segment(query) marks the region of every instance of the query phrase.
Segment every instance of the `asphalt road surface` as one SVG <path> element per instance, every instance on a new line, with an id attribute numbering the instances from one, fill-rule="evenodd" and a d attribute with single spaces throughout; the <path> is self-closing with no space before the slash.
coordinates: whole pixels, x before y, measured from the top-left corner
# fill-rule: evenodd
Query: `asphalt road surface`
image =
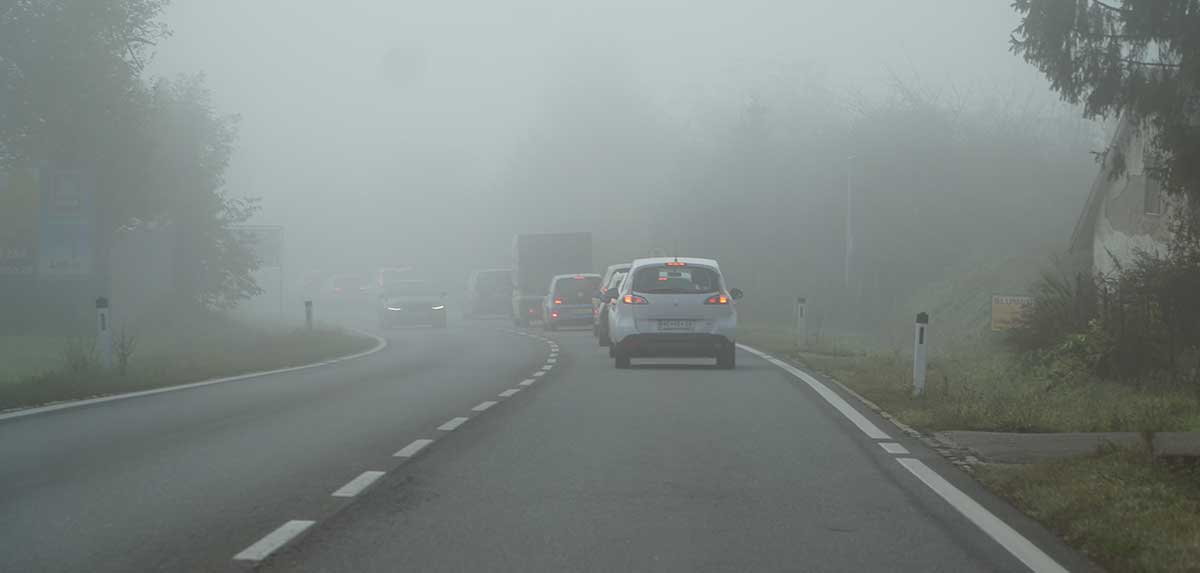
<path id="1" fill-rule="evenodd" d="M 282 571 L 1036 571 L 1089 570 L 1091 565 L 927 449 L 811 376 L 742 350 L 735 371 L 716 370 L 703 361 L 636 361 L 632 370 L 617 370 L 587 331 L 515 334 L 498 321 L 453 322 L 447 330 L 414 329 L 388 332 L 389 348 L 366 358 L 292 373 L 59 411 L 0 423 L 0 571 L 196 571 L 260 569 Z"/>

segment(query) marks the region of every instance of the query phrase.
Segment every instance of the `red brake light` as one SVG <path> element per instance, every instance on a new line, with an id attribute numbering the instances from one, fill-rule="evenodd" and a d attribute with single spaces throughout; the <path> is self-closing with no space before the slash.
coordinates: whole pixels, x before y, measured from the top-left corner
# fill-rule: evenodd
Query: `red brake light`
<path id="1" fill-rule="evenodd" d="M 675 261 L 671 261 L 665 263 L 666 266 L 677 267 L 687 266 L 685 262 Z"/>
<path id="2" fill-rule="evenodd" d="M 585 277 L 581 275 L 577 275 L 572 278 L 575 280 L 584 280 Z"/>
<path id="3" fill-rule="evenodd" d="M 564 304 L 563 300 L 561 297 L 557 297 L 553 299 L 553 304 L 557 305 L 561 305 Z"/>
<path id="4" fill-rule="evenodd" d="M 340 287 L 335 287 L 335 292 L 339 293 L 343 292 L 343 289 Z"/>
<path id="5" fill-rule="evenodd" d="M 715 295 L 710 297 L 706 300 L 705 304 L 716 305 L 724 305 L 729 304 L 729 299 L 727 295 L 723 294 Z"/>
<path id="6" fill-rule="evenodd" d="M 638 295 L 628 294 L 623 297 L 623 301 L 625 304 L 638 305 L 644 305 L 649 303 L 645 298 Z"/>

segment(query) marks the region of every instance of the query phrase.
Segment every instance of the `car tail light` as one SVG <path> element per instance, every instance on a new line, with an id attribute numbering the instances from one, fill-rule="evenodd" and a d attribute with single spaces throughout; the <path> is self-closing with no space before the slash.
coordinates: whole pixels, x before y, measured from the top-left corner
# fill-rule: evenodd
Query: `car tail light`
<path id="1" fill-rule="evenodd" d="M 677 267 L 681 267 L 686 266 L 687 263 L 678 261 L 670 261 L 665 263 L 666 266 Z"/>
<path id="2" fill-rule="evenodd" d="M 565 303 L 561 297 L 557 297 L 553 299 L 553 304 L 557 305 L 561 305 Z"/>
<path id="3" fill-rule="evenodd" d="M 343 291 L 344 290 L 340 287 L 335 287 L 335 289 L 334 289 L 336 293 L 342 293 Z"/>
<path id="4" fill-rule="evenodd" d="M 708 298 L 705 302 L 705 304 L 712 305 L 725 305 L 729 304 L 729 297 L 723 293 L 718 295 L 714 295 Z"/>
<path id="5" fill-rule="evenodd" d="M 622 299 L 625 304 L 636 305 L 644 305 L 649 303 L 644 297 L 637 295 L 631 294 L 627 294 Z"/>
<path id="6" fill-rule="evenodd" d="M 559 317 L 559 313 L 556 311 L 552 311 L 551 313 L 551 317 L 552 319 L 556 319 Z"/>
<path id="7" fill-rule="evenodd" d="M 584 280 L 585 278 L 585 277 L 581 275 L 577 275 L 572 278 L 575 280 Z"/>
<path id="8" fill-rule="evenodd" d="M 531 307 L 527 309 L 528 314 L 535 314 L 536 310 L 535 308 Z"/>

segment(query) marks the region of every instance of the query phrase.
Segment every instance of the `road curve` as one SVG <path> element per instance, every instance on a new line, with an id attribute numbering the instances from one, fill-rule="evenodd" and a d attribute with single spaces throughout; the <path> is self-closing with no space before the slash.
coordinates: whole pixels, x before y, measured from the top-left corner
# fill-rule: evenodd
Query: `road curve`
<path id="1" fill-rule="evenodd" d="M 331 516 L 354 498 L 331 495 L 365 472 L 390 469 L 403 461 L 392 454 L 457 414 L 517 383 L 542 364 L 549 350 L 539 341 L 502 332 L 487 323 L 457 323 L 444 330 L 412 329 L 389 331 L 390 347 L 374 355 L 334 365 L 0 421 L 0 571 L 203 571 L 237 569 L 231 557 L 288 519 Z"/>

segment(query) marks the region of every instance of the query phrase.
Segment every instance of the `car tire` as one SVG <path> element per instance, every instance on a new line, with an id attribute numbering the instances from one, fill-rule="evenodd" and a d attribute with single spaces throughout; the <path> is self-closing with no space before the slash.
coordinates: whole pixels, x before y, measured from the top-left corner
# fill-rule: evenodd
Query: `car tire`
<path id="1" fill-rule="evenodd" d="M 612 341 L 606 329 L 601 328 L 598 334 L 598 340 L 599 346 L 612 348 Z"/>
<path id="2" fill-rule="evenodd" d="M 718 350 L 716 358 L 718 369 L 733 370 L 736 365 L 736 354 L 735 347 L 731 342 L 730 344 L 723 346 Z"/>
<path id="3" fill-rule="evenodd" d="M 631 358 L 627 350 L 624 350 L 620 345 L 615 345 L 610 348 L 613 355 L 615 366 L 618 369 L 627 369 L 631 367 Z"/>

